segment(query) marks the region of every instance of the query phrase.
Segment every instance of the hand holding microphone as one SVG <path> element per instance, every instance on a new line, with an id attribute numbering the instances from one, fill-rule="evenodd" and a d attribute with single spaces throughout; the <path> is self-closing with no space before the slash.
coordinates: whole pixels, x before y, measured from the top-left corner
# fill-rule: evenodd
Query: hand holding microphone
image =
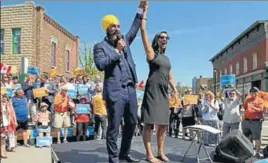
<path id="1" fill-rule="evenodd" d="M 120 52 L 122 52 L 123 51 L 124 53 L 124 49 L 126 45 L 124 40 L 122 36 L 120 35 L 119 34 L 118 39 L 119 39 L 117 43 L 116 49 Z"/>

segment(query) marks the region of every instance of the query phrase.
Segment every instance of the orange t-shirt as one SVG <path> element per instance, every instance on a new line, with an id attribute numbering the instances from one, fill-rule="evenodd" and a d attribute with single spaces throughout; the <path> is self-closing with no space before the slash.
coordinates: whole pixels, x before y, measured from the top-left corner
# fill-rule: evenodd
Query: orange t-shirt
<path id="1" fill-rule="evenodd" d="M 84 123 L 85 122 L 89 122 L 89 114 L 80 114 L 76 115 L 76 120 L 75 118 L 76 122 Z"/>
<path id="2" fill-rule="evenodd" d="M 263 117 L 264 104 L 264 100 L 261 98 L 257 96 L 254 98 L 247 98 L 244 103 L 245 114 L 243 115 L 245 115 L 245 119 L 262 119 Z M 250 107 L 254 106 L 257 109 L 259 110 L 256 110 Z"/>
<path id="3" fill-rule="evenodd" d="M 104 100 L 103 99 L 101 94 L 98 94 L 92 97 L 92 101 L 91 102 L 93 107 L 93 111 L 95 115 L 104 116 L 108 115 L 107 114 L 106 109 L 106 104 Z"/>

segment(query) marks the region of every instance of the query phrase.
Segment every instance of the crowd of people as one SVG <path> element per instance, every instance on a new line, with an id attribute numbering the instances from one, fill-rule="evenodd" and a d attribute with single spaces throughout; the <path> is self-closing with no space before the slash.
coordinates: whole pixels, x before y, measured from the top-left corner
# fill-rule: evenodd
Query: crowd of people
<path id="1" fill-rule="evenodd" d="M 24 146 L 29 147 L 29 136 L 27 132 L 28 128 L 35 128 L 39 137 L 46 136 L 51 136 L 52 127 L 56 132 L 57 143 L 61 143 L 61 134 L 60 129 L 64 128 L 63 139 L 63 143 L 67 143 L 68 127 L 76 127 L 76 140 L 79 141 L 81 140 L 86 141 L 88 134 L 88 126 L 94 123 L 95 124 L 94 137 L 97 139 L 105 139 L 106 135 L 107 121 L 106 105 L 102 98 L 102 90 L 103 84 L 100 76 L 96 75 L 95 80 L 89 81 L 89 79 L 85 76 L 78 78 L 69 78 L 62 76 L 58 78 L 50 78 L 46 73 L 39 76 L 28 74 L 24 82 L 19 82 L 17 76 L 12 76 L 4 74 L 1 79 L 1 90 L 6 89 L 12 89 L 12 95 L 10 96 L 5 92 L 1 92 L 1 158 L 7 158 L 6 148 L 9 151 L 15 152 L 17 141 L 17 136 L 22 135 Z M 87 92 L 81 93 L 77 91 L 75 97 L 68 97 L 68 89 L 74 85 L 82 85 L 87 87 Z M 88 109 L 88 113 L 78 114 L 76 112 L 76 104 L 88 104 L 92 109 Z M 48 96 L 39 97 L 35 97 L 34 92 L 35 88 L 44 88 Z M 101 125 L 101 131 L 99 129 Z"/>
<path id="2" fill-rule="evenodd" d="M 198 142 L 201 138 L 205 145 L 210 145 L 214 146 L 218 144 L 222 138 L 226 137 L 232 130 L 241 130 L 243 134 L 247 137 L 254 143 L 255 153 L 255 157 L 260 158 L 262 155 L 260 150 L 261 144 L 261 138 L 262 124 L 267 107 L 265 104 L 265 100 L 264 96 L 267 96 L 268 93 L 262 92 L 258 88 L 254 87 L 250 89 L 249 94 L 243 101 L 242 94 L 233 86 L 223 89 L 222 89 L 220 93 L 217 95 L 208 90 L 204 90 L 199 93 L 198 104 L 186 105 L 183 104 L 183 98 L 180 106 L 176 104 L 176 99 L 172 93 L 170 96 L 170 113 L 169 136 L 173 136 L 178 137 L 180 129 L 180 124 L 182 124 L 182 138 L 185 139 L 187 135 L 190 141 L 193 136 L 193 131 L 186 132 L 186 128 L 191 125 L 200 124 L 207 125 L 220 130 L 223 133 L 219 134 L 212 134 L 208 132 L 204 132 L 203 135 L 199 135 Z M 185 95 L 192 94 L 192 89 L 185 90 Z"/>

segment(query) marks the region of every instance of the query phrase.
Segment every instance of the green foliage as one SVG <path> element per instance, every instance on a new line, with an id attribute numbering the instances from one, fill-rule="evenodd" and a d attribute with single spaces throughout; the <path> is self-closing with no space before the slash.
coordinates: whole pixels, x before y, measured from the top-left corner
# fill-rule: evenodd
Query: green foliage
<path id="1" fill-rule="evenodd" d="M 180 95 L 183 96 L 185 91 L 186 90 L 190 87 L 184 86 L 182 85 L 181 82 L 178 81 L 176 85 L 176 87 Z"/>
<path id="2" fill-rule="evenodd" d="M 96 78 L 95 77 L 95 75 L 99 74 L 102 78 L 103 76 L 103 72 L 98 71 L 98 69 L 96 67 L 94 62 L 93 49 L 89 47 L 85 42 L 82 50 L 80 50 L 81 52 L 79 56 L 79 63 L 84 70 L 88 76 L 89 77 L 92 79 Z M 94 44 L 93 45 L 94 47 Z"/>

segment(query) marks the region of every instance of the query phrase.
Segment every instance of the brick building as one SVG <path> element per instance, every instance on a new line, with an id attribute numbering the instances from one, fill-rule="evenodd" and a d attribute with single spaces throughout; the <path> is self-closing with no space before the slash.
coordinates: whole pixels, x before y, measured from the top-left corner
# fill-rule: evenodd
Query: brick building
<path id="1" fill-rule="evenodd" d="M 20 60 L 21 56 L 27 57 L 30 65 L 39 67 L 41 72 L 50 72 L 52 68 L 56 68 L 58 75 L 70 75 L 73 70 L 77 67 L 78 61 L 79 37 L 72 34 L 45 13 L 45 9 L 41 6 L 37 6 L 32 2 L 27 2 L 24 4 L 5 6 L 1 6 L 1 62 L 10 65 L 20 67 Z"/>
<path id="2" fill-rule="evenodd" d="M 210 59 L 213 65 L 214 77 L 216 77 L 217 83 L 217 90 L 219 87 L 219 79 L 220 75 L 229 74 L 236 74 L 236 81 L 238 90 L 245 95 L 246 95 L 251 87 L 257 87 L 262 90 L 268 91 L 268 20 L 263 21 L 257 21 L 248 28 L 238 36 L 230 43 L 216 55 Z"/>

